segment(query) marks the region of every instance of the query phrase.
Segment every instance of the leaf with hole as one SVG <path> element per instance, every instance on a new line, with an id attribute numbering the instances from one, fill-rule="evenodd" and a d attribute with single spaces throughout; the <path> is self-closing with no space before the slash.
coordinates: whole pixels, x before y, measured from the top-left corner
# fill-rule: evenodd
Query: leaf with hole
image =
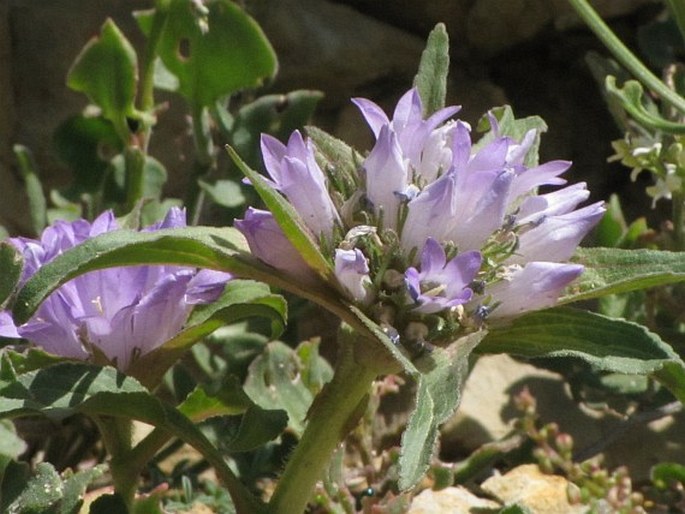
<path id="1" fill-rule="evenodd" d="M 229 0 L 209 0 L 201 4 L 188 0 L 171 0 L 166 7 L 166 22 L 163 26 L 157 48 L 158 54 L 166 70 L 176 78 L 176 84 L 167 77 L 164 83 L 158 82 L 158 86 L 177 86 L 177 91 L 196 107 L 210 107 L 219 99 L 243 89 L 256 87 L 275 74 L 277 67 L 276 55 L 258 24 L 237 4 Z M 154 13 L 148 10 L 137 15 L 138 24 L 146 35 L 150 35 Z"/>

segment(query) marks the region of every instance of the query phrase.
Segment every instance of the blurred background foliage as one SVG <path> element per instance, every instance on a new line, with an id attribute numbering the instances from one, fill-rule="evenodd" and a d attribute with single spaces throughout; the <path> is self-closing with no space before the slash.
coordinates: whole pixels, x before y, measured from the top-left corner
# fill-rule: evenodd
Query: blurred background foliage
<path id="1" fill-rule="evenodd" d="M 653 215 L 640 187 L 631 187 L 622 166 L 606 162 L 611 141 L 621 137 L 584 58 L 589 50 L 607 53 L 564 1 L 518 0 L 504 3 L 491 0 L 408 1 L 250 0 L 241 3 L 260 25 L 278 56 L 278 73 L 255 92 L 232 99 L 228 108 L 236 120 L 214 111 L 214 141 L 219 148 L 230 138 L 249 162 L 257 157 L 243 127 L 260 118 L 261 129 L 287 134 L 305 116 L 293 104 L 311 112 L 318 101 L 313 123 L 361 148 L 368 148 L 372 140 L 348 98 L 363 95 L 389 108 L 412 79 L 428 32 L 439 20 L 445 23 L 450 34 L 452 63 L 448 102 L 463 105 L 461 117 L 474 124 L 487 108 L 509 102 L 519 116 L 540 115 L 549 125 L 540 160 L 559 158 L 574 160 L 573 180 L 586 179 L 596 199 L 607 198 L 611 192 L 620 192 L 628 220 L 644 212 Z M 64 85 L 74 58 L 90 38 L 100 32 L 103 21 L 110 17 L 143 59 L 144 37 L 131 12 L 152 7 L 148 2 L 65 0 L 40 5 L 26 0 L 5 0 L 0 3 L 0 184 L 4 200 L 0 205 L 0 223 L 12 233 L 34 233 L 20 166 L 11 146 L 18 143 L 30 149 L 45 190 L 60 192 L 53 195 L 53 206 L 66 209 L 97 181 L 106 159 L 120 150 L 117 140 L 98 118 L 74 117 L 86 106 L 86 98 Z M 188 91 L 181 88 L 181 95 L 157 91 L 154 102 L 161 106 L 148 154 L 155 157 L 148 164 L 160 188 L 166 170 L 163 198 L 186 198 L 196 155 L 189 122 Z M 659 25 L 664 5 L 650 0 L 592 2 L 625 42 L 657 65 L 674 56 L 663 55 L 663 47 L 678 51 L 674 45 L 654 44 L 674 35 Z M 230 176 L 220 154 L 219 171 L 207 176 L 200 187 L 212 198 L 225 199 L 203 212 L 204 222 L 224 223 L 242 209 L 240 194 L 234 186 L 222 180 Z M 109 174 L 111 196 L 121 198 L 121 175 Z M 245 112 L 238 109 L 261 95 L 283 95 L 253 103 Z M 260 117 L 269 111 L 281 122 L 268 124 Z M 93 137 L 108 144 L 93 145 Z M 219 74 L 216 84 L 228 81 Z"/>

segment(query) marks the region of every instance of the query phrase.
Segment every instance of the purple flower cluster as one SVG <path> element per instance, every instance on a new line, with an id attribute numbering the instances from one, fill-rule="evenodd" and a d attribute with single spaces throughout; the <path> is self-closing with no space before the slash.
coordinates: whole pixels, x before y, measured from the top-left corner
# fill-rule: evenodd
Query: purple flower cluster
<path id="1" fill-rule="evenodd" d="M 391 120 L 377 104 L 365 99 L 354 99 L 377 140 L 359 170 L 360 192 L 336 191 L 318 164 L 313 143 L 294 131 L 286 146 L 266 134 L 262 139 L 262 153 L 272 186 L 287 198 L 323 249 L 334 248 L 330 256 L 339 285 L 351 300 L 363 305 L 391 306 L 393 312 L 409 312 L 412 317 L 433 314 L 465 316 L 476 313 L 502 318 L 553 305 L 564 288 L 582 273 L 582 266 L 567 262 L 584 236 L 604 215 L 602 202 L 578 208 L 590 195 L 584 182 L 543 194 L 536 194 L 539 186 L 561 186 L 567 182 L 560 175 L 570 167 L 569 161 L 553 161 L 531 168 L 524 164 L 539 134 L 530 129 L 519 141 L 501 134 L 495 115 L 489 114 L 491 132 L 479 145 L 473 145 L 468 123 L 451 119 L 459 108 L 446 107 L 423 119 L 421 98 L 414 88 L 401 97 Z M 313 275 L 269 212 L 250 209 L 237 223 L 256 257 L 300 280 L 311 280 Z"/>
<path id="2" fill-rule="evenodd" d="M 218 298 L 230 276 L 226 273 L 175 266 L 137 266 L 113 268 L 92 272 L 78 277 L 61 286 L 44 301 L 31 319 L 25 324 L 15 327 L 7 313 L 2 313 L 0 335 L 8 337 L 22 337 L 51 353 L 68 358 L 88 360 L 99 354 L 103 356 L 124 372 L 134 359 L 159 347 L 182 330 L 194 305 L 212 302 Z M 14 238 L 9 240 L 22 254 L 24 261 L 22 283 L 29 279 L 39 268 L 67 250 L 95 236 L 120 229 L 111 211 L 106 211 L 91 223 L 82 219 L 72 222 L 58 222 L 45 229 L 39 241 L 25 238 Z M 149 231 L 186 226 L 185 211 L 173 207 L 162 222 L 142 230 Z"/>

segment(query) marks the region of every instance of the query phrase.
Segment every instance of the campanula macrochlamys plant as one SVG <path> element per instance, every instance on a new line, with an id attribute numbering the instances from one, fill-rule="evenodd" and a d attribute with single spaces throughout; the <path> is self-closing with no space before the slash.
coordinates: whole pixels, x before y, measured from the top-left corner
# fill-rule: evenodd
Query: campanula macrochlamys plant
<path id="1" fill-rule="evenodd" d="M 186 202 L 190 226 L 184 226 L 180 210 L 172 210 L 165 221 L 146 230 L 114 230 L 114 217 L 106 212 L 92 222 L 56 223 L 37 241 L 0 242 L 0 306 L 0 345 L 21 336 L 70 359 L 53 359 L 23 344 L 0 348 L 0 417 L 46 415 L 59 421 L 72 414 L 84 415 L 97 426 L 113 493 L 91 503 L 90 512 L 183 510 L 210 499 L 212 510 L 251 514 L 298 514 L 304 512 L 408 512 L 422 484 L 431 483 L 435 490 L 479 480 L 493 464 L 478 451 L 461 463 L 441 462 L 451 449 L 443 430 L 469 390 L 466 383 L 472 369 L 482 376 L 483 355 L 506 354 L 563 372 L 611 378 L 606 387 L 630 391 L 631 411 L 636 381 L 648 391 L 650 405 L 670 393 L 685 402 L 685 364 L 675 350 L 644 325 L 620 318 L 622 294 L 641 295 L 645 286 L 680 288 L 684 260 L 680 253 L 579 247 L 580 242 L 602 217 L 592 241 L 598 241 L 608 218 L 603 203 L 592 203 L 585 182 L 567 184 L 569 161 L 537 162 L 545 122 L 535 115 L 517 119 L 510 107 L 495 107 L 472 127 L 460 118 L 458 106 L 445 106 L 450 46 L 444 24 L 432 30 L 413 85 L 390 114 L 369 100 L 357 98 L 360 131 L 370 129 L 376 143 L 364 154 L 314 126 L 299 131 L 314 95 L 271 95 L 239 108 L 226 94 L 227 81 L 244 68 L 250 75 L 259 45 L 232 44 L 240 26 L 257 36 L 254 25 L 231 0 L 159 0 L 154 11 L 137 18 L 150 43 L 142 68 L 144 102 L 137 104 L 135 54 L 111 21 L 79 58 L 69 81 L 118 124 L 125 179 L 109 196 L 96 194 L 85 210 L 94 217 L 102 204 L 121 214 L 136 204 L 126 221 L 159 219 L 152 215 L 168 204 L 137 172 L 158 170 L 145 152 L 158 109 L 149 93 L 165 71 L 165 87 L 179 91 L 191 107 L 196 153 Z M 266 206 L 248 208 L 240 220 L 196 227 L 209 211 L 203 207 L 206 196 L 232 211 L 247 197 L 218 177 L 238 171 L 222 165 L 213 145 L 220 140 Z M 47 508 L 73 511 L 74 493 L 54 500 L 56 477 L 43 467 L 6 510 L 19 512 L 41 492 Z M 168 473 L 162 459 L 175 452 L 177 438 L 200 452 Z M 221 484 L 195 495 L 195 472 L 208 464 Z M 248 65 L 218 72 L 234 45 L 246 51 Z M 94 481 L 86 470 L 64 477 L 65 492 Z M 489 448 L 522 456 L 516 434 Z M 118 70 L 129 78 L 124 98 L 108 85 Z M 133 438 L 134 420 L 154 427 L 148 434 Z M 269 288 L 300 296 L 289 312 L 287 299 Z M 569 441 L 556 441 L 569 460 L 575 456 Z M 34 234 L 41 234 L 47 218 L 35 215 Z M 161 200 L 146 215 L 144 195 Z M 266 174 L 254 171 L 258 146 Z M 233 92 L 255 82 L 240 80 L 228 88 Z M 392 401 L 392 418 L 385 419 L 385 400 Z M 6 463 L 0 450 L 0 492 Z M 570 302 L 602 299 L 573 309 Z M 482 421 L 480 404 L 468 418 Z M 182 481 L 183 495 L 169 486 Z"/>
<path id="2" fill-rule="evenodd" d="M 195 305 L 213 302 L 219 297 L 230 277 L 227 273 L 176 266 L 156 265 L 112 268 L 81 275 L 63 285 L 48 297 L 29 321 L 16 327 L 17 335 L 55 355 L 73 359 L 97 361 L 105 360 L 125 372 L 133 361 L 161 346 L 181 331 Z M 97 235 L 121 229 L 112 211 L 106 211 L 91 222 L 82 219 L 72 222 L 58 222 L 45 229 L 39 240 L 18 237 L 9 240 L 21 253 L 25 263 L 20 283 L 24 283 L 41 267 L 71 248 Z M 152 231 L 186 226 L 185 211 L 173 206 L 163 220 L 141 230 Z"/>
<path id="3" fill-rule="evenodd" d="M 317 161 L 315 144 L 295 130 L 286 145 L 267 135 L 262 135 L 262 154 L 272 187 L 282 193 L 295 208 L 307 229 L 333 264 L 338 286 L 350 299 L 366 309 L 380 323 L 397 329 L 402 338 L 413 344 L 418 339 L 451 340 L 461 330 L 480 326 L 486 320 L 507 318 L 554 305 L 561 291 L 582 273 L 583 265 L 568 262 L 577 245 L 604 214 L 603 202 L 579 207 L 589 196 L 585 183 L 572 184 L 541 195 L 536 192 L 540 186 L 564 186 L 567 181 L 560 176 L 571 166 L 568 161 L 553 161 L 530 167 L 523 164 L 539 133 L 532 128 L 519 141 L 500 134 L 497 118 L 490 113 L 490 137 L 480 146 L 473 145 L 470 125 L 453 117 L 460 108 L 446 106 L 425 119 L 419 91 L 413 88 L 401 97 L 390 120 L 377 104 L 365 99 L 354 99 L 377 140 L 355 175 L 346 180 L 326 175 Z M 255 256 L 303 281 L 312 280 L 312 274 L 268 212 L 251 209 L 236 225 L 246 237 Z"/>

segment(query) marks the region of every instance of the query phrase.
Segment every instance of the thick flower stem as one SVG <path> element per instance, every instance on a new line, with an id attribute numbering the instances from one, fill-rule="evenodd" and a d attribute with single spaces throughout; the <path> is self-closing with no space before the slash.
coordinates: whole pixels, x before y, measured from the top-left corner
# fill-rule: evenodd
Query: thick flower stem
<path id="1" fill-rule="evenodd" d="M 308 414 L 309 421 L 302 438 L 290 457 L 268 506 L 268 514 L 298 514 L 304 512 L 316 483 L 321 477 L 332 456 L 333 452 L 355 426 L 364 411 L 373 382 L 379 373 L 379 369 L 371 359 L 361 358 L 365 344 L 372 344 L 363 340 L 352 341 L 353 333 L 347 330 L 347 336 L 341 337 L 340 351 L 333 378 L 316 398 Z"/>

